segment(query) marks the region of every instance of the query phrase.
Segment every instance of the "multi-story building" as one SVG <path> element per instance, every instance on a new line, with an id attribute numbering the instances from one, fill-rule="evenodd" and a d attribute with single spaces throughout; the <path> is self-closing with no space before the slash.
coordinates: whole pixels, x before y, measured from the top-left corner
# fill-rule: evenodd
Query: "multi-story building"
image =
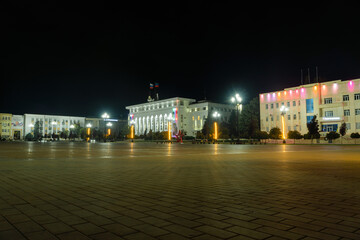
<path id="1" fill-rule="evenodd" d="M 311 121 L 314 116 L 317 116 L 322 136 L 331 131 L 338 131 L 342 123 L 346 123 L 347 129 L 347 134 L 360 131 L 360 79 L 342 81 L 340 80 L 318 83 L 307 84 L 268 93 L 262 93 L 259 95 L 260 103 L 260 120 L 261 130 L 269 132 L 271 128 L 278 127 L 283 131 L 285 127 L 285 134 L 291 130 L 296 130 L 304 134 L 308 132 L 307 127 L 307 123 Z M 284 117 L 284 127 L 281 120 L 282 114 Z M 282 105 L 286 111 L 281 112 Z"/>
<path id="2" fill-rule="evenodd" d="M 24 127 L 25 137 L 29 133 L 33 133 L 35 125 L 38 121 L 39 125 L 40 134 L 44 136 L 49 136 L 53 134 L 53 133 L 59 135 L 61 132 L 70 131 L 72 126 L 75 124 L 79 124 L 81 127 L 85 127 L 85 117 L 63 116 L 51 115 L 29 114 L 24 114 L 24 123 L 25 121 Z"/>
<path id="3" fill-rule="evenodd" d="M 173 134 L 176 134 L 180 130 L 190 136 L 196 135 L 196 132 L 202 129 L 206 119 L 209 117 L 209 113 L 217 111 L 219 112 L 221 117 L 218 121 L 226 121 L 229 119 L 231 112 L 236 107 L 225 104 L 214 103 L 207 101 L 202 101 L 198 102 L 194 99 L 175 97 L 174 98 L 152 101 L 145 103 L 128 106 L 126 108 L 129 112 L 128 123 L 135 126 L 135 135 L 141 135 L 150 131 L 157 132 L 168 131 L 169 123 Z"/>
<path id="4" fill-rule="evenodd" d="M 12 134 L 11 133 L 11 128 L 12 114 L 8 113 L 0 113 L 0 139 L 11 139 Z"/>
<path id="5" fill-rule="evenodd" d="M 24 137 L 24 116 L 22 115 L 13 115 L 12 118 L 11 127 L 12 139 L 17 140 L 23 139 Z"/>

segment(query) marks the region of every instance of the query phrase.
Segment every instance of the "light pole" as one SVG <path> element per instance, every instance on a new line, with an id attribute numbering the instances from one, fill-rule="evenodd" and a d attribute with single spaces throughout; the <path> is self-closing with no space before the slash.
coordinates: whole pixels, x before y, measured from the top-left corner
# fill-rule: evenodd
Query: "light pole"
<path id="1" fill-rule="evenodd" d="M 287 109 L 283 104 L 280 109 L 281 115 L 282 126 L 283 132 L 283 137 L 284 141 L 286 139 L 285 130 L 285 119 L 284 117 L 287 111 L 288 111 L 288 107 Z"/>
<path id="2" fill-rule="evenodd" d="M 90 138 L 91 130 L 92 125 L 89 123 L 86 125 L 87 129 L 87 135 L 89 136 L 88 139 L 89 141 L 91 137 Z"/>
<path id="3" fill-rule="evenodd" d="M 171 127 L 171 121 L 168 121 L 168 140 L 171 141 L 172 140 Z"/>
<path id="4" fill-rule="evenodd" d="M 107 137 L 111 135 L 111 130 L 112 122 L 111 124 L 110 122 L 105 125 L 110 128 L 107 129 Z"/>
<path id="5" fill-rule="evenodd" d="M 214 125 L 214 138 L 215 142 L 217 141 L 218 137 L 218 122 L 217 124 L 216 119 L 220 117 L 220 115 L 217 111 L 213 113 L 213 117 L 215 118 Z"/>
<path id="6" fill-rule="evenodd" d="M 72 133 L 72 129 L 76 128 L 75 127 L 74 125 L 70 125 L 70 136 L 73 137 Z"/>
<path id="7" fill-rule="evenodd" d="M 106 136 L 107 132 L 107 128 L 105 123 L 106 119 L 110 118 L 110 116 L 106 113 L 105 113 L 101 116 L 104 120 L 105 128 L 105 140 L 104 140 L 106 143 L 107 137 Z"/>
<path id="8" fill-rule="evenodd" d="M 135 122 L 136 121 L 132 120 L 130 122 L 130 138 L 133 143 L 134 135 L 134 126 Z"/>
<path id="9" fill-rule="evenodd" d="M 242 99 L 239 94 L 236 93 L 235 95 L 236 96 L 231 98 L 231 102 L 235 104 L 236 106 L 236 134 L 238 138 L 239 136 L 238 129 L 239 121 L 238 123 L 239 119 L 239 110 L 241 114 L 242 108 L 242 103 L 241 105 Z"/>

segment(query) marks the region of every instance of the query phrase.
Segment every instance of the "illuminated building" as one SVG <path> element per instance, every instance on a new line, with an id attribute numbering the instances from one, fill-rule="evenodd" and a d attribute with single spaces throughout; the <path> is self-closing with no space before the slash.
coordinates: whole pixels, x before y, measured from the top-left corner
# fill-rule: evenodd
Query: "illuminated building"
<path id="1" fill-rule="evenodd" d="M 73 125 L 78 124 L 82 127 L 85 127 L 85 117 L 62 116 L 54 115 L 27 114 L 24 114 L 24 122 L 25 122 L 24 126 L 25 136 L 29 133 L 34 133 L 35 124 L 38 122 L 39 124 L 39 131 L 42 136 L 50 136 L 53 134 L 59 135 L 61 132 L 70 131 L 70 126 Z"/>
<path id="2" fill-rule="evenodd" d="M 0 139 L 11 139 L 12 137 L 11 130 L 12 114 L 8 113 L 0 113 Z"/>
<path id="3" fill-rule="evenodd" d="M 228 121 L 231 113 L 235 109 L 234 106 L 226 104 L 215 103 L 208 101 L 200 101 L 198 102 L 194 99 L 176 97 L 167 99 L 151 101 L 145 103 L 128 106 L 125 108 L 129 111 L 128 122 L 129 126 L 134 125 L 135 129 L 135 135 L 142 135 L 150 131 L 155 132 L 159 132 L 168 131 L 169 121 L 171 125 L 172 134 L 175 135 L 180 130 L 190 136 L 195 136 L 197 131 L 201 131 L 206 120 L 211 112 L 218 111 L 221 115 L 220 121 Z"/>
<path id="4" fill-rule="evenodd" d="M 283 128 L 281 120 L 281 107 L 285 106 L 288 110 L 284 116 L 286 133 L 291 130 L 296 130 L 304 134 L 308 132 L 307 123 L 311 121 L 313 116 L 317 116 L 320 131 L 322 136 L 325 136 L 327 132 L 334 131 L 339 131 L 341 123 L 346 123 L 347 127 L 347 135 L 356 132 L 360 132 L 360 79 L 342 81 L 340 80 L 318 83 L 312 83 L 284 89 L 272 92 L 259 94 L 260 106 L 260 124 L 261 130 L 269 132 L 271 128 L 278 127 L 282 130 Z"/>

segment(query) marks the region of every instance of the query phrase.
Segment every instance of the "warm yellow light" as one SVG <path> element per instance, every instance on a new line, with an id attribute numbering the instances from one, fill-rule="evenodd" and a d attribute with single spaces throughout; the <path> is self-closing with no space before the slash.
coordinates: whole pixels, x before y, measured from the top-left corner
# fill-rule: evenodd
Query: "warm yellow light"
<path id="1" fill-rule="evenodd" d="M 112 135 L 111 134 L 111 129 L 109 127 L 108 132 L 108 136 Z"/>
<path id="2" fill-rule="evenodd" d="M 130 138 L 133 139 L 134 139 L 134 125 L 131 125 L 130 132 Z"/>
<path id="3" fill-rule="evenodd" d="M 214 122 L 214 139 L 217 140 L 218 139 L 218 135 L 217 122 Z"/>
<path id="4" fill-rule="evenodd" d="M 172 123 L 168 122 L 168 140 L 171 141 L 171 124 Z"/>
<path id="5" fill-rule="evenodd" d="M 198 116 L 198 120 L 200 120 L 200 116 Z"/>
<path id="6" fill-rule="evenodd" d="M 88 128 L 87 131 L 87 135 L 90 135 L 90 128 Z"/>
<path id="7" fill-rule="evenodd" d="M 279 98 L 281 94 L 279 91 L 278 94 Z"/>
<path id="8" fill-rule="evenodd" d="M 283 130 L 282 135 L 283 133 L 283 139 L 286 139 L 285 132 L 285 123 L 284 116 L 283 114 L 281 118 L 282 120 L 282 126 Z"/>
<path id="9" fill-rule="evenodd" d="M 314 86 L 314 90 L 316 91 L 317 90 L 317 86 Z"/>
<path id="10" fill-rule="evenodd" d="M 285 97 L 287 93 L 286 92 L 285 90 L 284 93 Z"/>

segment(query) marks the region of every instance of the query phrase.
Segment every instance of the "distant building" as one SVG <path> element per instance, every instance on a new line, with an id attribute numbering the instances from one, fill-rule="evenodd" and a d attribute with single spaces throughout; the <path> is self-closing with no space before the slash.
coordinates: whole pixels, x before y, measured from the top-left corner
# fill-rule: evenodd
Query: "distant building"
<path id="1" fill-rule="evenodd" d="M 0 113 L 0 139 L 12 139 L 11 124 L 12 118 L 12 114 L 8 113 Z"/>
<path id="2" fill-rule="evenodd" d="M 52 115 L 30 114 L 24 114 L 24 128 L 25 136 L 29 133 L 34 133 L 34 128 L 36 123 L 39 122 L 39 129 L 42 136 L 50 135 L 54 134 L 59 135 L 61 132 L 70 131 L 70 126 L 78 123 L 81 127 L 85 127 L 85 117 L 64 116 Z"/>
<path id="3" fill-rule="evenodd" d="M 22 115 L 14 115 L 12 116 L 11 127 L 12 139 L 14 140 L 18 140 L 23 139 L 25 135 L 24 134 L 24 116 Z"/>
<path id="4" fill-rule="evenodd" d="M 135 135 L 141 135 L 150 131 L 157 132 L 168 131 L 168 126 L 170 125 L 173 135 L 177 133 L 180 130 L 190 136 L 195 136 L 197 131 L 201 131 L 207 118 L 208 118 L 210 113 L 217 111 L 222 116 L 217 121 L 228 121 L 231 113 L 235 108 L 233 105 L 214 103 L 207 101 L 202 101 L 198 102 L 194 99 L 175 97 L 173 98 L 158 100 L 154 100 L 144 103 L 128 106 L 125 108 L 129 110 L 128 123 L 130 125 L 135 125 Z"/>
<path id="5" fill-rule="evenodd" d="M 318 83 L 306 84 L 267 93 L 263 93 L 259 95 L 260 103 L 260 120 L 261 130 L 269 132 L 271 128 L 278 127 L 283 130 L 281 119 L 281 105 L 288 109 L 284 114 L 285 132 L 286 136 L 289 130 L 298 130 L 303 134 L 308 133 L 307 124 L 315 116 L 317 116 L 322 137 L 331 131 L 338 131 L 341 124 L 346 122 L 347 130 L 347 134 L 360 131 L 360 79 L 342 81 L 340 80 Z"/>

